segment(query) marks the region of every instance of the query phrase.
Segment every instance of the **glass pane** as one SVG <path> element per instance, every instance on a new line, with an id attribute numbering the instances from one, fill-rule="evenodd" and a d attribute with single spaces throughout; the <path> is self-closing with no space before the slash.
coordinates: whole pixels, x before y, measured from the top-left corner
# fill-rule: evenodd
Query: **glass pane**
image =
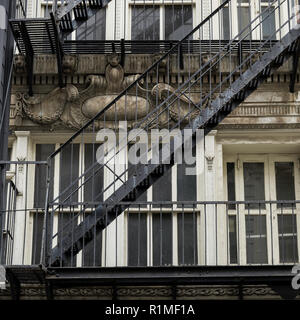
<path id="1" fill-rule="evenodd" d="M 139 203 L 136 205 L 131 205 L 131 207 L 136 208 L 136 207 L 143 208 L 147 207 L 147 204 L 142 204 L 143 202 L 147 202 L 147 189 L 144 193 L 139 196 L 135 202 Z M 132 164 L 129 160 L 128 165 L 128 177 L 132 176 L 135 172 L 136 168 L 136 165 Z M 139 157 L 139 154 L 138 155 Z"/>
<path id="2" fill-rule="evenodd" d="M 278 201 L 283 200 L 295 200 L 295 194 L 294 171 L 294 163 L 292 162 L 276 162 L 275 164 L 276 186 L 276 191 L 277 199 Z M 291 204 L 282 204 L 278 203 L 278 208 L 285 207 L 290 207 L 293 205 Z"/>
<path id="3" fill-rule="evenodd" d="M 98 164 L 96 160 L 96 153 L 98 148 L 101 144 L 85 144 L 85 172 L 89 171 L 85 175 L 84 194 L 84 198 L 85 202 L 103 202 L 103 184 L 104 182 L 103 169 L 102 165 Z"/>
<path id="4" fill-rule="evenodd" d="M 229 8 L 227 7 L 226 6 L 223 10 L 223 38 L 224 40 L 228 40 L 231 39 L 231 32 L 230 34 L 231 29 L 230 24 L 231 20 L 229 18 Z"/>
<path id="5" fill-rule="evenodd" d="M 195 164 L 191 165 L 189 165 L 185 163 L 181 164 L 177 164 L 177 200 L 180 201 L 196 201 L 197 199 L 197 191 L 196 166 Z M 196 147 L 193 147 L 192 152 L 193 157 L 196 157 Z M 185 162 L 184 159 L 184 155 L 183 158 L 183 162 Z M 189 206 L 192 207 L 192 205 Z"/>
<path id="6" fill-rule="evenodd" d="M 243 7 L 239 6 L 238 9 L 238 22 L 239 32 L 242 32 L 242 30 L 244 30 L 243 32 L 240 36 L 240 39 L 245 40 L 250 40 L 250 34 L 249 34 L 251 30 L 248 26 L 248 28 L 246 28 L 250 23 L 250 9 L 247 5 L 247 7 Z"/>
<path id="7" fill-rule="evenodd" d="M 196 213 L 187 213 L 179 212 L 178 215 L 178 261 L 179 265 L 196 265 L 198 260 L 197 257 L 197 217 Z"/>
<path id="8" fill-rule="evenodd" d="M 236 264 L 237 262 L 237 234 L 236 217 L 234 216 L 229 216 L 229 237 L 230 255 L 230 263 L 232 264 Z"/>
<path id="9" fill-rule="evenodd" d="M 47 167 L 43 165 L 37 165 L 35 169 L 35 177 L 34 200 L 34 207 L 37 208 L 44 208 L 45 204 L 47 184 L 46 182 L 47 180 Z M 36 161 L 46 161 L 49 156 L 55 151 L 55 145 L 51 144 L 37 144 L 36 147 Z M 53 184 L 51 184 L 52 187 L 49 194 L 49 198 L 52 199 L 53 197 Z M 53 180 L 54 171 L 55 170 L 51 170 L 52 178 Z"/>
<path id="10" fill-rule="evenodd" d="M 82 251 L 82 266 L 101 266 L 102 246 L 102 232 L 96 232 L 96 228 L 92 230 L 93 237 L 92 241 L 88 242 L 89 243 L 84 243 L 84 247 Z M 84 218 L 84 222 L 85 220 L 88 225 L 88 219 L 92 219 L 90 220 L 94 222 L 96 217 L 94 213 L 85 213 Z"/>
<path id="11" fill-rule="evenodd" d="M 262 35 L 264 40 L 276 40 L 276 35 L 275 30 L 276 32 L 275 17 L 275 12 L 274 7 L 270 6 L 268 10 L 268 6 L 262 6 Z"/>
<path id="12" fill-rule="evenodd" d="M 44 214 L 42 213 L 35 212 L 33 218 L 33 231 L 32 250 L 32 264 L 36 264 L 34 265 L 40 264 L 41 249 L 42 237 L 43 224 L 44 218 Z"/>
<path id="13" fill-rule="evenodd" d="M 227 163 L 227 185 L 228 197 L 228 201 L 234 201 L 236 200 L 235 193 L 235 163 Z M 236 206 L 234 205 L 236 204 L 230 204 L 229 203 L 228 208 L 234 210 Z"/>
<path id="14" fill-rule="evenodd" d="M 283 263 L 288 263 L 292 262 L 294 263 L 298 262 L 298 255 L 297 234 L 296 215 L 289 215 L 284 214 L 278 216 L 278 228 L 279 240 L 280 262 Z"/>
<path id="15" fill-rule="evenodd" d="M 128 266 L 147 266 L 147 213 L 129 213 L 128 218 Z"/>
<path id="16" fill-rule="evenodd" d="M 266 217 L 263 215 L 248 215 L 245 217 L 246 221 L 246 238 L 247 260 L 247 264 L 263 264 L 268 262 L 267 255 L 267 250 L 266 227 Z"/>
<path id="17" fill-rule="evenodd" d="M 164 265 L 171 265 L 173 256 L 172 251 L 172 213 L 158 213 L 153 215 L 153 266 Z"/>
<path id="18" fill-rule="evenodd" d="M 64 211 L 59 212 L 58 217 L 58 235 L 57 240 L 60 247 L 61 249 L 61 243 L 62 239 L 66 237 L 69 233 L 73 231 L 77 224 L 73 223 L 77 220 L 73 217 L 76 217 L 77 213 L 70 210 L 66 211 L 62 212 Z M 75 267 L 76 265 L 76 255 L 72 257 L 73 256 L 69 255 L 65 258 L 64 265 L 64 267 Z"/>
<path id="19" fill-rule="evenodd" d="M 78 191 L 75 190 L 78 188 L 79 164 L 79 144 L 70 144 L 61 152 L 60 165 L 60 192 L 61 196 L 60 201 L 66 201 L 67 203 L 74 202 L 78 202 Z"/>
<path id="20" fill-rule="evenodd" d="M 163 176 L 158 179 L 153 185 L 153 202 L 156 203 L 154 202 L 172 201 L 172 169 L 169 169 L 169 170 L 165 172 Z M 153 208 L 157 208 L 162 206 L 153 204 Z M 163 207 L 171 207 L 171 205 L 163 205 Z"/>
<path id="21" fill-rule="evenodd" d="M 160 12 L 159 6 L 146 6 L 137 6 L 133 7 L 132 12 L 131 36 L 132 40 L 160 40 L 160 15 L 159 10 Z"/>
<path id="22" fill-rule="evenodd" d="M 188 34 L 193 28 L 192 6 L 186 5 L 170 5 L 165 7 L 165 40 L 180 40 Z"/>
<path id="23" fill-rule="evenodd" d="M 76 36 L 77 40 L 105 40 L 106 26 L 106 10 L 99 10 L 95 15 L 88 19 L 88 21 L 82 24 L 76 31 Z"/>
<path id="24" fill-rule="evenodd" d="M 264 163 L 243 163 L 244 185 L 244 197 L 245 201 L 265 200 L 265 195 L 264 172 Z M 253 209 L 255 208 L 259 208 L 259 204 L 255 203 L 248 206 Z M 261 209 L 265 208 L 265 204 L 260 206 Z"/>

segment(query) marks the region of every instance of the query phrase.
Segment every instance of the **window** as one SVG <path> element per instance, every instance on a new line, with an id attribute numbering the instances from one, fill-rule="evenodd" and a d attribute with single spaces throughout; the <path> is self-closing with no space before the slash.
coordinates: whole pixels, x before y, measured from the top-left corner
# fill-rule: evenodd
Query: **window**
<path id="1" fill-rule="evenodd" d="M 244 162 L 243 168 L 244 178 L 244 197 L 245 201 L 265 200 L 265 196 L 264 173 L 264 163 L 255 162 L 251 163 Z M 249 204 L 249 208 L 263 208 L 266 206 L 262 205 L 259 207 L 258 203 Z"/>
<path id="2" fill-rule="evenodd" d="M 160 40 L 160 14 L 158 6 L 135 6 L 132 10 L 132 23 L 131 28 L 132 32 L 131 37 L 132 40 Z"/>
<path id="3" fill-rule="evenodd" d="M 171 6 L 165 6 L 165 40 L 179 40 L 186 36 L 190 32 L 192 31 L 193 27 L 193 17 L 192 6 L 175 5 Z"/>
<path id="4" fill-rule="evenodd" d="M 105 40 L 106 30 L 106 10 L 103 10 L 103 9 L 98 11 L 95 15 L 88 19 L 88 21 L 82 24 L 76 31 L 76 36 L 77 40 Z"/>
<path id="5" fill-rule="evenodd" d="M 279 13 L 276 8 L 278 4 L 275 4 L 268 0 L 237 0 L 235 5 L 233 1 L 229 6 L 227 5 L 222 12 L 223 39 L 227 40 L 235 38 L 239 34 L 239 40 L 276 40 L 276 25 Z M 257 22 L 261 23 L 261 27 L 254 28 Z M 261 13 L 260 21 L 254 21 Z M 284 8 L 280 14 L 282 15 L 287 14 L 283 12 Z"/>
<path id="6" fill-rule="evenodd" d="M 59 190 L 61 197 L 60 201 L 70 203 L 70 202 L 74 203 L 78 202 L 78 190 L 77 192 L 78 184 L 78 180 L 76 184 L 76 180 L 79 175 L 79 150 L 80 144 L 70 144 L 62 151 L 60 159 L 60 186 Z"/>
<path id="7" fill-rule="evenodd" d="M 152 237 L 153 235 L 153 266 L 161 265 L 159 266 L 166 265 L 172 265 L 173 259 L 172 223 L 172 213 L 159 213 L 155 213 L 152 217 L 153 231 Z"/>
<path id="8" fill-rule="evenodd" d="M 297 223 L 295 215 L 287 214 L 278 214 L 278 229 L 279 241 L 280 263 L 296 263 L 298 260 L 297 234 Z"/>
<path id="9" fill-rule="evenodd" d="M 194 265 L 198 263 L 197 254 L 197 216 L 195 212 L 191 213 L 179 212 L 177 216 L 178 240 L 178 265 Z"/>
<path id="10" fill-rule="evenodd" d="M 228 219 L 228 240 L 229 260 L 231 264 L 239 263 L 244 264 L 268 264 L 271 260 L 273 264 L 285 263 L 297 263 L 299 259 L 299 249 L 297 229 L 299 209 L 298 205 L 294 201 L 299 198 L 299 190 L 298 186 L 300 175 L 296 167 L 300 155 L 264 154 L 240 154 L 238 155 L 227 155 L 225 159 L 226 181 L 228 200 L 254 201 L 251 205 L 238 204 L 229 208 L 227 213 Z M 254 202 L 266 200 L 266 204 Z"/>
<path id="11" fill-rule="evenodd" d="M 134 4 L 132 7 L 131 34 L 131 40 L 158 40 L 162 39 L 167 40 L 180 40 L 193 29 L 193 14 L 192 5 L 180 4 L 166 4 L 158 5 L 149 3 L 148 5 L 138 5 Z"/>
<path id="12" fill-rule="evenodd" d="M 292 162 L 275 162 L 275 170 L 276 188 L 276 192 L 277 200 L 295 200 L 295 194 L 294 171 L 294 163 Z M 291 207 L 291 204 L 278 203 L 278 208 L 287 207 Z"/>
<path id="13" fill-rule="evenodd" d="M 103 166 L 102 166 L 96 162 L 96 154 L 97 150 L 100 145 L 98 144 L 85 144 L 85 149 L 84 158 L 85 168 L 86 176 L 85 174 L 84 193 L 84 202 L 103 202 L 103 188 L 104 190 L 103 181 L 104 181 Z"/>
<path id="14" fill-rule="evenodd" d="M 228 201 L 234 201 L 236 200 L 235 191 L 235 163 L 227 163 L 227 195 Z M 235 209 L 235 204 L 229 204 L 228 209 Z"/>
<path id="15" fill-rule="evenodd" d="M 45 166 L 40 165 L 36 166 L 35 178 L 34 199 L 34 207 L 37 208 L 44 208 L 46 196 L 46 191 L 47 171 L 47 167 Z M 49 156 L 55 151 L 55 145 L 53 144 L 37 144 L 36 147 L 36 161 L 46 161 Z M 53 197 L 53 189 L 50 190 L 49 198 L 52 199 Z M 53 174 L 54 170 L 52 170 L 52 175 L 51 179 L 53 180 Z"/>
<path id="16" fill-rule="evenodd" d="M 238 262 L 237 255 L 238 257 L 237 246 L 237 225 L 236 216 L 232 216 L 234 215 L 230 216 L 229 217 L 229 244 L 230 260 L 230 264 L 235 264 Z"/>
<path id="17" fill-rule="evenodd" d="M 133 213 L 129 212 L 128 217 L 128 250 L 127 248 L 128 256 L 128 266 L 147 266 L 147 213 Z"/>
<path id="18" fill-rule="evenodd" d="M 247 264 L 263 264 L 268 262 L 267 257 L 267 249 L 266 226 L 266 219 L 265 215 L 246 215 L 246 238 L 247 260 Z"/>

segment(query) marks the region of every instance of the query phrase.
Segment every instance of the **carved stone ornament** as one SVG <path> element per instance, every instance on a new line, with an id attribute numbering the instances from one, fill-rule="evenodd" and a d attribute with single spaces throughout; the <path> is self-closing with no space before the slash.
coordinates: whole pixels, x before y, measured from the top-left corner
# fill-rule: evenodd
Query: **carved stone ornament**
<path id="1" fill-rule="evenodd" d="M 16 74 L 21 74 L 26 73 L 26 64 L 25 57 L 22 55 L 15 55 L 13 59 L 13 63 L 14 71 Z"/>
<path id="2" fill-rule="evenodd" d="M 17 94 L 17 107 L 22 109 L 25 115 L 32 121 L 41 125 L 49 125 L 62 126 L 73 129 L 79 129 L 86 123 L 97 115 L 101 110 L 115 99 L 119 94 L 139 77 L 139 75 L 124 76 L 124 70 L 120 64 L 119 55 L 113 54 L 108 58 L 108 63 L 106 67 L 105 76 L 97 75 L 89 75 L 86 80 L 86 88 L 79 92 L 78 88 L 70 83 L 64 88 L 57 88 L 46 95 L 37 95 L 30 97 L 25 94 Z M 194 106 L 194 102 L 183 95 L 179 96 L 176 93 L 176 89 L 169 85 L 164 83 L 159 83 L 152 88 L 141 81 L 139 85 L 134 87 L 128 91 L 127 95 L 122 97 L 105 112 L 105 128 L 115 128 L 118 124 L 119 120 L 123 121 L 126 117 L 129 128 L 136 125 L 149 113 L 148 123 L 143 123 L 143 126 L 148 125 L 151 129 L 153 119 L 158 119 L 160 127 L 166 126 L 170 119 L 176 122 L 189 112 L 191 118 L 196 116 L 200 111 Z M 162 100 L 172 95 L 179 97 L 168 102 L 169 104 L 164 106 L 159 110 L 154 110 L 157 99 Z M 94 122 L 94 129 L 98 130 L 104 127 L 103 116 Z M 70 73 L 74 63 L 70 56 Z M 196 111 L 191 112 L 194 108 Z M 153 125 L 157 124 L 156 120 Z"/>

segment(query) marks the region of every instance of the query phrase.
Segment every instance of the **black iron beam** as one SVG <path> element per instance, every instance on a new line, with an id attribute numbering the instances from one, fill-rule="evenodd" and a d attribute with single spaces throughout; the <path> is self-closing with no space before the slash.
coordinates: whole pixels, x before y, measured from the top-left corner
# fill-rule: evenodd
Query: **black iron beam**
<path id="1" fill-rule="evenodd" d="M 239 284 L 243 285 L 254 284 L 252 285 L 267 284 L 271 285 L 280 284 L 289 284 L 292 290 L 291 283 L 292 279 L 295 275 L 292 272 L 292 266 L 284 265 L 276 266 L 189 266 L 167 267 L 131 267 L 99 268 L 95 267 L 65 268 L 47 268 L 46 280 L 50 282 L 55 286 L 60 285 L 130 285 L 169 285 L 173 286 L 182 285 L 217 284 Z"/>
<path id="2" fill-rule="evenodd" d="M 19 26 L 21 34 L 25 46 L 26 56 L 25 54 L 27 72 L 28 90 L 28 92 L 29 96 L 33 96 L 33 70 L 34 52 L 29 35 L 28 34 L 26 26 L 25 21 L 20 21 L 20 26 Z"/>
<path id="3" fill-rule="evenodd" d="M 290 84 L 289 88 L 291 93 L 294 93 L 295 91 L 295 85 L 297 77 L 298 71 L 299 62 L 300 50 L 300 43 L 298 40 L 297 42 L 295 52 L 294 51 L 293 57 L 292 68 L 292 72 L 290 78 Z"/>
<path id="4" fill-rule="evenodd" d="M 50 16 L 54 31 L 55 43 L 56 52 L 57 60 L 58 75 L 59 83 L 59 87 L 62 88 L 65 86 L 63 79 L 63 70 L 62 66 L 63 52 L 61 41 L 59 35 L 57 23 L 54 16 L 53 11 L 52 13 L 51 11 Z"/>

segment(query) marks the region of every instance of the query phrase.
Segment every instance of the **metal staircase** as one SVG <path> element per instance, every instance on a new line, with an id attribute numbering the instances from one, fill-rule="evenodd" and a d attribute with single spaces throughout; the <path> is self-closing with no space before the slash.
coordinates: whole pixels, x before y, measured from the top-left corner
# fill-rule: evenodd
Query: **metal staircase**
<path id="1" fill-rule="evenodd" d="M 285 62 L 292 56 L 296 61 L 299 47 L 300 31 L 295 22 L 296 16 L 289 0 L 269 1 L 269 6 L 254 17 L 248 26 L 232 37 L 228 43 L 219 42 L 219 51 L 215 53 L 209 49 L 202 50 L 201 41 L 221 38 L 222 30 L 220 23 L 226 14 L 232 12 L 232 1 L 228 0 L 216 8 L 211 8 L 211 13 L 190 33 L 140 76 L 135 79 L 131 78 L 126 82 L 128 87 L 99 112 L 54 153 L 49 158 L 48 187 L 44 228 L 44 241 L 42 247 L 43 264 L 50 266 L 65 266 L 74 262 L 74 257 L 88 244 L 95 240 L 98 234 L 108 226 L 152 185 L 166 173 L 175 163 L 175 154 L 179 148 L 172 145 L 164 160 L 155 165 L 151 160 L 151 147 L 147 149 L 148 163 L 131 166 L 118 166 L 114 160 L 117 156 L 127 152 L 143 129 L 148 135 L 154 129 L 165 128 L 169 130 L 180 129 L 181 135 L 184 136 L 184 129 L 190 129 L 195 136 L 200 128 L 207 134 L 238 106 Z M 53 187 L 54 164 L 66 153 L 73 153 L 74 143 L 90 141 L 91 134 L 94 138 L 93 143 L 96 147 L 96 135 L 99 129 L 117 128 L 120 121 L 129 121 L 129 114 L 126 109 L 135 105 L 135 110 L 132 125 L 136 130 L 134 136 L 103 154 L 104 163 L 97 163 L 94 152 L 94 163 L 81 171 L 80 176 L 72 177 L 68 187 L 61 190 L 58 196 L 53 198 L 49 196 Z M 80 197 L 85 186 L 103 168 L 113 173 L 113 179 L 89 202 Z M 261 28 L 272 14 L 278 15 L 279 24 L 268 38 L 259 37 L 260 46 L 251 47 L 251 40 L 255 32 L 262 35 Z M 64 210 L 72 213 L 72 220 L 53 236 L 54 216 Z M 183 45 L 188 48 L 191 40 L 199 39 L 199 51 L 188 52 L 183 59 L 181 50 Z M 245 38 L 250 39 L 250 49 L 247 54 L 235 53 Z M 178 86 L 172 88 L 172 79 L 170 75 L 175 69 L 177 73 Z M 144 114 L 140 112 L 143 107 L 141 98 L 147 101 Z M 164 65 L 164 81 L 162 81 L 160 68 Z M 166 151 L 168 146 L 162 145 L 160 152 Z M 125 112 L 119 107 L 125 105 Z M 275 34 L 277 42 L 272 41 Z M 214 27 L 219 23 L 219 28 Z"/>
<path id="2" fill-rule="evenodd" d="M 32 83 L 33 81 L 33 60 L 35 55 L 40 54 L 56 54 L 57 58 L 58 72 L 60 87 L 64 86 L 62 75 L 62 60 L 64 53 L 63 48 L 63 44 L 68 35 L 77 29 L 91 17 L 101 10 L 105 8 L 111 0 L 75 0 L 71 1 L 61 0 L 53 0 L 52 7 L 50 11 L 50 17 L 26 19 L 22 18 L 12 19 L 9 21 L 11 26 L 18 49 L 21 54 L 25 55 L 27 68 L 29 89 L 29 96 L 33 95 Z"/>

